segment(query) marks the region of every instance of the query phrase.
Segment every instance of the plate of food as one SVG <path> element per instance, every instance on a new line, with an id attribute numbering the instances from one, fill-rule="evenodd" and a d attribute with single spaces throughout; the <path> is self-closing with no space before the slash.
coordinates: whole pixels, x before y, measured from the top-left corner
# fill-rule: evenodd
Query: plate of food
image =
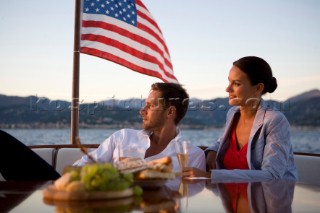
<path id="1" fill-rule="evenodd" d="M 125 174 L 118 171 L 112 164 L 108 163 L 102 164 L 89 164 L 82 167 L 80 171 L 79 169 L 72 170 L 64 174 L 58 179 L 54 183 L 43 190 L 43 198 L 49 200 L 66 200 L 68 201 L 83 200 L 116 199 L 128 197 L 135 195 L 139 195 L 142 193 L 142 189 L 137 186 L 133 185 L 133 174 L 127 173 Z"/>
<path id="2" fill-rule="evenodd" d="M 164 157 L 159 159 L 155 159 L 147 162 L 145 160 L 137 158 L 127 159 L 123 161 L 118 162 L 117 167 L 121 172 L 126 173 L 132 173 L 134 178 L 134 184 L 143 187 L 150 187 L 154 188 L 164 186 L 168 179 L 173 179 L 177 176 L 172 170 L 173 166 L 171 157 Z"/>

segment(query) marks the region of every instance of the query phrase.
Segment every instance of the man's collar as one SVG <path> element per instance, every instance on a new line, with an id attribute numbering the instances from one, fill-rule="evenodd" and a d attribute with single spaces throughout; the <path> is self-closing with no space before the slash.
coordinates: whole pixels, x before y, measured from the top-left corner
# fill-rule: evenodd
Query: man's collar
<path id="1" fill-rule="evenodd" d="M 181 137 L 180 131 L 181 133 L 181 131 L 179 127 L 176 127 L 176 131 L 177 135 L 176 136 L 173 140 L 179 140 Z M 152 131 L 142 130 L 141 129 L 141 133 L 146 136 L 150 137 L 153 133 Z"/>

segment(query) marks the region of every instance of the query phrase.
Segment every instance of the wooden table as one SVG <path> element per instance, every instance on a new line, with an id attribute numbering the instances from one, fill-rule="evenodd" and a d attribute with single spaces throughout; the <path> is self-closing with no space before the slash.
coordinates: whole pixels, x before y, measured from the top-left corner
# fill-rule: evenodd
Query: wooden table
<path id="1" fill-rule="evenodd" d="M 12 213 L 39 212 L 43 213 L 50 212 L 75 212 L 79 213 L 92 211 L 93 212 L 161 212 L 186 212 L 190 213 L 221 212 L 268 212 L 272 213 L 301 212 L 320 212 L 320 186 L 284 181 L 252 182 L 248 183 L 211 183 L 210 180 L 195 180 L 182 183 L 179 179 L 168 181 L 162 187 L 154 188 L 145 188 L 143 196 L 112 200 L 72 202 L 61 202 L 44 200 L 42 194 L 43 189 L 53 182 L 22 182 L 8 181 L 0 182 L 0 212 L 14 212 Z"/>

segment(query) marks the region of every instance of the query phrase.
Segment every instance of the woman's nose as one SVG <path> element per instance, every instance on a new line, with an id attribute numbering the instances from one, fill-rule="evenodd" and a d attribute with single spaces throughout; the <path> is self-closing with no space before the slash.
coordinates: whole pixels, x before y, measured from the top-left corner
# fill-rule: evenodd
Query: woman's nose
<path id="1" fill-rule="evenodd" d="M 230 92 L 231 90 L 231 84 L 228 84 L 228 85 L 225 90 L 226 92 Z"/>

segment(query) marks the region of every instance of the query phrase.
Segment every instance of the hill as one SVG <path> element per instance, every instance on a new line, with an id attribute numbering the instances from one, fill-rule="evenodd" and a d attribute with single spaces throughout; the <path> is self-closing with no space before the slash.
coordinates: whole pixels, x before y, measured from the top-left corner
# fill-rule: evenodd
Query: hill
<path id="1" fill-rule="evenodd" d="M 70 102 L 59 100 L 49 100 L 48 98 L 35 96 L 23 97 L 0 95 L 0 128 L 69 128 L 71 115 L 70 106 Z M 79 126 L 83 128 L 119 128 L 126 127 L 139 128 L 141 124 L 141 119 L 139 113 L 139 109 L 144 105 L 144 100 L 140 99 L 135 99 L 117 100 L 113 99 L 95 103 L 81 103 L 79 110 Z M 292 97 L 283 102 L 268 100 L 269 103 L 275 106 L 285 114 L 292 126 L 311 126 L 320 127 L 320 91 L 316 89 Z M 224 126 L 226 114 L 230 107 L 228 104 L 228 98 L 218 98 L 210 100 L 191 99 L 188 112 L 181 124 L 184 128 L 216 128 Z"/>

